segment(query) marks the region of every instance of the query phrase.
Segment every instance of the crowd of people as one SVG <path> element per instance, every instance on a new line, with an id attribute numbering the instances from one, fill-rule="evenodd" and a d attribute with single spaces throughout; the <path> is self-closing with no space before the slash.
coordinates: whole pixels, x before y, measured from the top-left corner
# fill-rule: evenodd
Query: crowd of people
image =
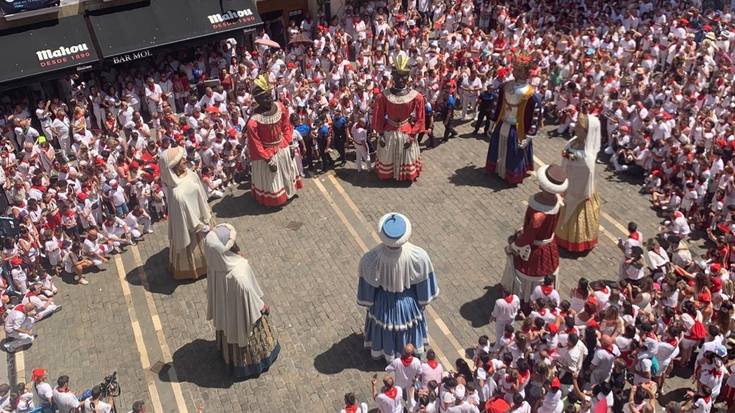
<path id="1" fill-rule="evenodd" d="M 735 374 L 727 370 L 733 359 L 733 289 L 730 273 L 735 263 L 735 169 L 732 162 L 735 145 L 735 89 L 733 13 L 702 9 L 701 1 L 644 0 L 597 2 L 579 0 L 495 1 L 411 0 L 407 1 L 351 1 L 342 14 L 330 20 L 307 18 L 288 29 L 290 42 L 279 50 L 256 43 L 251 48 L 231 39 L 125 66 L 110 66 L 92 74 L 70 76 L 59 85 L 57 95 L 4 94 L 0 103 L 0 181 L 10 206 L 7 217 L 18 225 L 4 231 L 0 284 L 8 351 L 15 351 L 33 342 L 33 323 L 61 309 L 54 301 L 54 277 L 67 276 L 82 286 L 91 267 L 103 268 L 109 256 L 143 239 L 153 223 L 168 217 L 158 163 L 159 154 L 170 147 L 183 146 L 190 168 L 198 173 L 210 199 L 222 197 L 229 186 L 249 180 L 250 164 L 245 128 L 254 104 L 253 83 L 263 73 L 273 85 L 273 97 L 288 109 L 293 129 L 292 149 L 302 176 L 317 174 L 346 163 L 349 147 L 354 149 L 358 171 L 372 170 L 376 140 L 370 128 L 374 97 L 389 86 L 393 58 L 399 51 L 410 57 L 411 85 L 425 97 L 425 129 L 417 138 L 425 150 L 453 138 L 457 122 L 474 121 L 474 133 L 489 133 L 500 85 L 512 78 L 511 55 L 520 49 L 535 56 L 529 82 L 543 95 L 546 122 L 557 126 L 554 135 L 572 135 L 584 100 L 601 120 L 606 154 L 615 173 L 641 177 L 642 189 L 665 220 L 660 232 L 645 240 L 632 222 L 629 236 L 619 243 L 623 253 L 618 280 L 588 282 L 583 279 L 564 301 L 551 280 L 521 312 L 512 293 L 495 303 L 496 337 L 481 337 L 472 365 L 464 362 L 442 368 L 430 351 L 421 362 L 409 347 L 374 396 L 381 413 L 401 411 L 403 393 L 412 412 L 506 411 L 533 412 L 589 411 L 603 402 L 611 411 L 652 412 L 663 385 L 674 364 L 694 366 L 695 385 L 689 402 L 667 409 L 708 413 L 718 397 L 735 407 Z M 699 257 L 688 249 L 692 233 L 705 233 L 709 249 Z M 353 395 L 347 395 L 345 412 L 362 411 Z M 440 140 L 433 123 L 442 123 Z"/>

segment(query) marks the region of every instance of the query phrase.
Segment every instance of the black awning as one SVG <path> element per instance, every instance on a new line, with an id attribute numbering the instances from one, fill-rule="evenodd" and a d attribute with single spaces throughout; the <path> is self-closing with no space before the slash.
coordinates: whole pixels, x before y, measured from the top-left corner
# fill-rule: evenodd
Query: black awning
<path id="1" fill-rule="evenodd" d="M 56 71 L 93 63 L 99 60 L 84 18 L 78 15 L 26 26 L 19 28 L 0 32 L 0 48 L 3 52 L 4 58 L 0 60 L 0 84 L 24 78 L 51 73 Z"/>
<path id="2" fill-rule="evenodd" d="M 150 49 L 255 26 L 262 23 L 253 0 L 152 0 L 146 5 L 89 14 L 90 22 L 100 48 L 100 52 L 104 58 L 118 58 L 121 62 L 147 56 Z"/>

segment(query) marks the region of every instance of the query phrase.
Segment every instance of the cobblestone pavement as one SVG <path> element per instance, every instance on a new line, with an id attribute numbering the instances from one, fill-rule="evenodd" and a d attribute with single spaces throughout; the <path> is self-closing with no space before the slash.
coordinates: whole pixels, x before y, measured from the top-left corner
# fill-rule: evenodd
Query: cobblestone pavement
<path id="1" fill-rule="evenodd" d="M 500 280 L 505 258 L 502 249 L 508 235 L 521 224 L 527 198 L 538 189 L 533 176 L 519 187 L 509 187 L 483 173 L 488 142 L 468 134 L 468 125 L 461 126 L 459 137 L 422 154 L 426 164 L 419 181 L 410 186 L 381 183 L 372 174 L 356 173 L 352 165 L 306 181 L 305 187 L 289 205 L 275 212 L 256 206 L 247 190 L 235 190 L 213 206 L 219 222 L 230 222 L 238 229 L 240 245 L 250 259 L 269 303 L 282 351 L 275 365 L 258 379 L 232 383 L 225 374 L 215 350 L 213 329 L 206 320 L 206 280 L 180 284 L 173 283 L 167 273 L 168 240 L 165 224 L 156 224 L 155 231 L 143 242 L 111 260 L 106 270 L 90 276 L 89 286 L 71 286 L 61 280 L 59 301 L 65 309 L 37 326 L 39 338 L 31 348 L 14 359 L 19 380 L 28 380 L 33 367 L 46 367 L 53 379 L 62 373 L 70 375 L 74 391 L 90 387 L 116 369 L 124 392 L 116 402 L 126 410 L 135 399 L 146 399 L 152 412 L 297 412 L 328 412 L 340 408 L 343 393 L 354 390 L 362 401 L 369 397 L 369 378 L 385 364 L 371 361 L 362 346 L 363 311 L 355 305 L 356 265 L 364 250 L 375 245 L 374 231 L 378 218 L 388 211 L 400 211 L 410 217 L 415 231 L 411 241 L 429 250 L 438 275 L 441 293 L 429 312 L 431 340 L 444 360 L 454 361 L 483 334 L 494 335 L 488 321 L 495 284 Z M 598 247 L 584 257 L 565 256 L 561 262 L 560 289 L 565 297 L 581 275 L 592 279 L 615 278 L 620 255 L 614 243 L 630 219 L 638 222 L 645 236 L 653 235 L 660 220 L 637 191 L 639 186 L 615 179 L 602 165 L 598 165 L 598 184 L 602 199 L 604 230 Z M 540 137 L 533 142 L 540 162 L 559 162 L 563 139 Z"/>

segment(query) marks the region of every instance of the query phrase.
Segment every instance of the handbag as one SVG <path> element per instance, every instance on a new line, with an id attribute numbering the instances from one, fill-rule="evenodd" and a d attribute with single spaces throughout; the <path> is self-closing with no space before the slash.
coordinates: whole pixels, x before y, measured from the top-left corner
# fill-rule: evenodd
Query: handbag
<path id="1" fill-rule="evenodd" d="M 340 155 L 338 151 L 333 148 L 328 148 L 327 150 L 326 148 L 326 153 L 329 158 L 332 162 L 335 162 L 339 160 L 340 159 Z"/>

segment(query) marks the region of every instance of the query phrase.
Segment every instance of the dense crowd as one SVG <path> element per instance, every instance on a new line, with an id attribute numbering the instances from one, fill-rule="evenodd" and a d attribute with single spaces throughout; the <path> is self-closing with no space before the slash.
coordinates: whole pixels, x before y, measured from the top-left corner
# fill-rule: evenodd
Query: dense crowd
<path id="1" fill-rule="evenodd" d="M 563 300 L 550 281 L 521 312 L 512 293 L 495 303 L 496 337 L 481 337 L 473 362 L 441 367 L 430 351 L 422 361 L 408 349 L 373 395 L 381 413 L 402 411 L 400 394 L 406 393 L 410 410 L 420 412 L 457 412 L 500 409 L 521 413 L 597 410 L 602 400 L 609 411 L 650 412 L 673 365 L 694 366 L 695 385 L 689 401 L 670 410 L 708 413 L 718 397 L 735 407 L 735 374 L 727 370 L 733 359 L 733 287 L 729 272 L 735 267 L 735 169 L 732 162 L 735 143 L 733 40 L 735 29 L 731 12 L 703 11 L 697 1 L 474 1 L 412 0 L 408 1 L 354 1 L 333 20 L 307 18 L 288 29 L 289 43 L 279 50 L 259 43 L 250 48 L 231 38 L 187 51 L 64 79 L 56 95 L 35 99 L 24 93 L 7 93 L 0 102 L 0 182 L 10 205 L 8 216 L 17 226 L 3 238 L 2 300 L 8 351 L 22 348 L 34 340 L 32 324 L 62 308 L 54 302 L 55 276 L 66 276 L 83 285 L 90 267 L 103 267 L 109 256 L 141 240 L 156 221 L 166 219 L 166 207 L 157 164 L 159 153 L 172 146 L 182 146 L 211 198 L 222 197 L 228 186 L 248 180 L 249 166 L 244 127 L 253 107 L 252 82 L 262 72 L 269 76 L 276 98 L 289 108 L 294 129 L 293 145 L 303 175 L 318 174 L 346 161 L 349 148 L 354 148 L 358 170 L 370 170 L 375 143 L 369 127 L 373 97 L 388 86 L 393 58 L 399 51 L 409 54 L 413 87 L 426 96 L 426 149 L 456 136 L 455 123 L 474 120 L 475 134 L 490 130 L 499 86 L 511 78 L 510 57 L 518 49 L 533 53 L 535 61 L 531 82 L 544 97 L 546 119 L 560 136 L 572 134 L 582 100 L 591 102 L 593 112 L 602 119 L 606 158 L 616 173 L 638 177 L 665 222 L 660 232 L 645 240 L 632 222 L 629 237 L 620 241 L 622 256 L 617 281 L 580 282 Z M 689 251 L 688 240 L 693 233 L 706 234 L 708 249 L 701 257 Z M 352 394 L 346 396 L 346 412 L 361 409 Z M 443 140 L 434 136 L 434 121 L 443 124 Z"/>

